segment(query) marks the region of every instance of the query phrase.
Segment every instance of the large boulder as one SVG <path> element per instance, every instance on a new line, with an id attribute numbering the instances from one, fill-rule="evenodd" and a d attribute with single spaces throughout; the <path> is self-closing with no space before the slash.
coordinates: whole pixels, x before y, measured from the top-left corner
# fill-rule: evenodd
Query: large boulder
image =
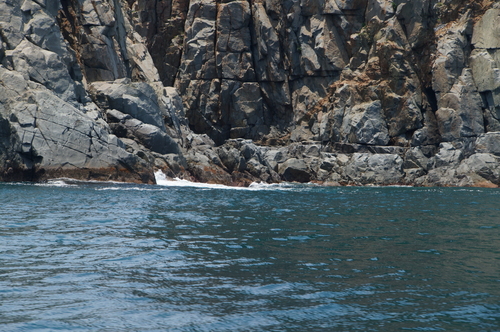
<path id="1" fill-rule="evenodd" d="M 345 166 L 344 174 L 353 183 L 364 185 L 369 184 L 388 185 L 401 184 L 404 176 L 403 169 L 403 160 L 400 156 L 392 154 L 380 154 L 354 153 L 350 162 Z"/>
<path id="2" fill-rule="evenodd" d="M 162 154 L 179 154 L 180 150 L 178 144 L 164 131 L 158 127 L 151 124 L 148 124 L 134 118 L 129 115 L 126 115 L 116 110 L 107 110 L 107 119 L 113 132 L 120 137 L 125 137 L 138 140 L 143 145 L 150 150 Z"/>
<path id="3" fill-rule="evenodd" d="M 121 112 L 129 115 L 143 122 L 157 127 L 165 131 L 164 117 L 167 113 L 166 109 L 159 103 L 157 94 L 152 86 L 143 82 L 132 82 L 128 79 L 122 79 L 112 82 L 94 82 L 91 86 L 91 91 L 94 99 L 99 106 L 104 109 L 115 109 Z"/>
<path id="4" fill-rule="evenodd" d="M 477 175 L 486 180 L 496 185 L 500 185 L 500 158 L 491 154 L 485 153 L 477 153 L 464 160 L 457 169 L 457 174 L 463 174 L 471 176 Z M 480 180 L 476 180 L 477 183 Z"/>
<path id="5" fill-rule="evenodd" d="M 311 180 L 311 176 L 310 171 L 303 159 L 292 158 L 287 160 L 283 163 L 279 165 L 278 173 L 285 181 L 294 182 L 308 182 Z"/>
<path id="6" fill-rule="evenodd" d="M 472 37 L 472 43 L 476 48 L 489 49 L 496 49 L 500 48 L 500 8 L 492 8 L 487 11 L 476 24 L 474 27 L 474 33 Z"/>

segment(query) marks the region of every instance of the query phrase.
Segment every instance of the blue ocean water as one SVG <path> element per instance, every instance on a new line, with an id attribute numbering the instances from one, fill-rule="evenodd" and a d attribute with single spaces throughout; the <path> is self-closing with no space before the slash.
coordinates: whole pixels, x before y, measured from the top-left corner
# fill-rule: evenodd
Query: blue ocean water
<path id="1" fill-rule="evenodd" d="M 249 189 L 230 189 L 216 186 L 182 187 L 163 182 L 163 186 L 104 183 L 79 183 L 56 181 L 46 184 L 0 184 L 0 330 L 9 331 L 500 331 L 500 191 L 495 189 L 383 187 L 322 187 L 310 185 L 255 186 Z"/>

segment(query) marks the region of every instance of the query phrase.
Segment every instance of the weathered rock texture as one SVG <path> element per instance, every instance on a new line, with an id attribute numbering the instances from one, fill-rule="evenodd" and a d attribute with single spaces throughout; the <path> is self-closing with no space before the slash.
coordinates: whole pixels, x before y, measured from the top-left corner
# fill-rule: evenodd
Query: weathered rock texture
<path id="1" fill-rule="evenodd" d="M 394 184 L 459 186 L 500 186 L 500 3 L 486 0 L 269 0 L 263 1 L 173 0 L 0 0 L 0 178 L 4 180 L 37 180 L 58 176 L 152 182 L 155 169 L 162 169 L 168 176 L 245 186 L 253 181 L 314 181 L 334 184 L 387 185 Z"/>

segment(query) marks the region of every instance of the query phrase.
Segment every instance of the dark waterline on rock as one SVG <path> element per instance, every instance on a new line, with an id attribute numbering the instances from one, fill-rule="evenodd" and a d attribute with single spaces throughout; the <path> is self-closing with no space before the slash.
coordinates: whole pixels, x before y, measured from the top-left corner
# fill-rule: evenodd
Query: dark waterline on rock
<path id="1" fill-rule="evenodd" d="M 498 244 L 500 225 L 499 191 L 490 189 L 412 188 L 390 187 L 365 188 L 355 187 L 313 187 L 305 185 L 265 186 L 247 189 L 188 188 L 129 184 L 68 184 L 59 182 L 45 185 L 19 184 L 1 184 L 0 223 L 0 324 L 5 331 L 43 331 L 64 330 L 87 331 L 324 331 L 328 330 L 353 331 L 429 330 L 434 331 L 500 331 L 500 250 Z"/>

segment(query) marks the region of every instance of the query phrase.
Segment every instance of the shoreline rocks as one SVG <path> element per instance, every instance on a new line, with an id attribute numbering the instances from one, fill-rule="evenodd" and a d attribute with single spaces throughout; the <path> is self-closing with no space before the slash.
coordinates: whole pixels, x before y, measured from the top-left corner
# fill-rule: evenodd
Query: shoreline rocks
<path id="1" fill-rule="evenodd" d="M 189 0 L 95 0 L 66 1 L 0 0 L 0 181 L 41 181 L 54 177 L 154 183 L 154 171 L 161 170 L 169 177 L 239 186 L 261 181 L 269 183 L 288 181 L 348 185 L 500 186 L 500 6 L 497 2 L 444 1 L 432 0 L 317 1 L 271 0 L 259 4 L 247 1 Z"/>

